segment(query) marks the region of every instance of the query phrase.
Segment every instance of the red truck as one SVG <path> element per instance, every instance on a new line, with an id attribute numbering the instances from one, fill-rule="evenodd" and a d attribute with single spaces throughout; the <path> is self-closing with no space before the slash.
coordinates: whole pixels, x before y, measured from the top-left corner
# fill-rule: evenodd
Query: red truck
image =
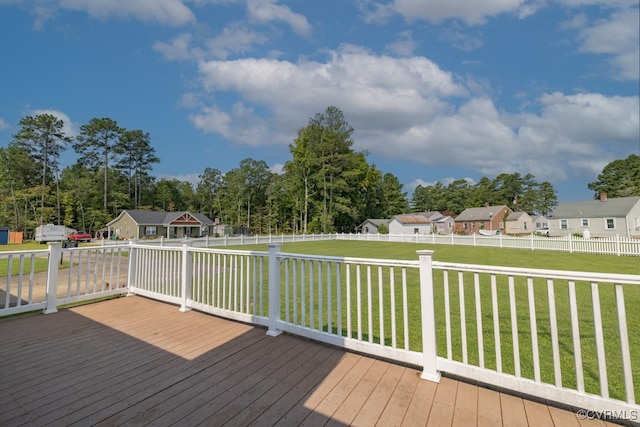
<path id="1" fill-rule="evenodd" d="M 72 241 L 78 241 L 78 242 L 82 241 L 86 242 L 90 242 L 92 237 L 91 234 L 84 231 L 75 231 L 68 236 L 68 239 Z"/>

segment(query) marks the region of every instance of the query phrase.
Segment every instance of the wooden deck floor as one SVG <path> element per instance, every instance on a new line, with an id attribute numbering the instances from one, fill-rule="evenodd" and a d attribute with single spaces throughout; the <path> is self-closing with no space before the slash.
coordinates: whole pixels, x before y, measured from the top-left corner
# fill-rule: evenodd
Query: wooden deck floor
<path id="1" fill-rule="evenodd" d="M 403 425 L 455 426 L 492 425 L 570 426 L 605 425 L 602 421 L 580 420 L 574 413 L 444 377 L 438 385 L 421 379 L 417 370 L 347 352 L 315 342 L 286 335 L 267 337 L 264 330 L 193 311 L 182 313 L 176 307 L 138 297 L 128 297 L 72 308 L 48 315 L 37 314 L 0 320 L 0 426 L 172 425 L 189 426 L 343 425 L 380 426 Z"/>

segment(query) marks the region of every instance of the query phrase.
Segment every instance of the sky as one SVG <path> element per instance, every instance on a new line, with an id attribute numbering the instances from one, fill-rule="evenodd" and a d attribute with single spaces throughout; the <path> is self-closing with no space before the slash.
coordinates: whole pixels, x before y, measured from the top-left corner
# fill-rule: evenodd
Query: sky
<path id="1" fill-rule="evenodd" d="M 275 173 L 292 157 L 288 147 L 310 118 L 332 106 L 338 107 L 354 130 L 354 150 L 368 152 L 369 163 L 398 177 L 410 197 L 415 187 L 465 178 L 474 183 L 484 176 L 492 179 L 502 173 L 533 174 L 537 182 L 551 181 L 561 202 L 592 199 L 594 195 L 588 188 L 608 162 L 640 153 L 640 17 L 638 0 L 31 0 L 0 0 L 0 147 L 9 144 L 23 116 L 50 113 L 65 121 L 65 131 L 72 137 L 93 118 L 111 117 L 121 127 L 146 131 L 161 162 L 153 167 L 152 175 L 196 182 L 207 166 L 225 172 L 237 167 L 243 158 L 263 159 Z M 76 162 L 72 148 L 61 158 L 63 168 Z"/>

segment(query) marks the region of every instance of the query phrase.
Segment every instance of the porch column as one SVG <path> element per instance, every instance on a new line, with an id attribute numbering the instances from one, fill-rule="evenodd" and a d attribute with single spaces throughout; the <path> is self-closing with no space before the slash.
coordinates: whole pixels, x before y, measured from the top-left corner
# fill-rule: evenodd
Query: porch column
<path id="1" fill-rule="evenodd" d="M 186 242 L 182 244 L 182 270 L 181 274 L 182 290 L 182 300 L 180 310 L 182 312 L 190 311 L 191 309 L 192 296 L 191 292 L 192 286 L 192 254 L 189 250 L 192 242 Z"/>
<path id="2" fill-rule="evenodd" d="M 277 257 L 278 252 L 281 250 L 281 244 L 269 244 L 268 277 L 268 292 L 269 296 L 268 319 L 269 317 L 267 335 L 274 337 L 279 335 L 283 332 L 277 328 L 277 323 L 280 318 L 280 264 Z"/>
<path id="3" fill-rule="evenodd" d="M 60 259 L 61 249 L 61 243 L 57 242 L 49 243 L 49 257 L 46 287 L 46 307 L 43 313 L 48 314 L 57 312 L 57 295 L 58 273 L 58 260 Z"/>
<path id="4" fill-rule="evenodd" d="M 419 257 L 419 267 L 422 328 L 423 356 L 423 370 L 421 378 L 435 382 L 439 382 L 441 374 L 437 369 L 437 349 L 436 334 L 435 307 L 433 283 L 433 278 L 432 259 L 434 251 L 428 250 L 417 250 Z"/>

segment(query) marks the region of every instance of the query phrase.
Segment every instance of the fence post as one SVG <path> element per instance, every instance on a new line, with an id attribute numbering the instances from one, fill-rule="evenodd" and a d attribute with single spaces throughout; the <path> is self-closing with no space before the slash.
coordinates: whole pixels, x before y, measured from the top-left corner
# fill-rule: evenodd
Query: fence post
<path id="1" fill-rule="evenodd" d="M 47 274 L 46 293 L 46 306 L 43 312 L 44 314 L 48 314 L 57 312 L 57 295 L 58 273 L 59 266 L 58 265 L 58 260 L 60 259 L 61 243 L 57 242 L 49 243 L 49 258 Z"/>
<path id="2" fill-rule="evenodd" d="M 137 243 L 137 239 L 129 240 L 129 244 L 128 267 L 128 271 L 127 282 L 128 292 L 127 296 L 132 296 L 136 294 L 132 291 L 137 285 L 136 281 L 138 265 L 137 258 L 138 260 L 138 250 L 133 245 Z"/>
<path id="3" fill-rule="evenodd" d="M 192 253 L 188 250 L 191 246 L 191 242 L 186 242 L 182 244 L 182 270 L 181 274 L 182 298 L 181 306 L 179 311 L 184 312 L 191 310 L 190 303 L 191 305 L 192 289 Z"/>
<path id="4" fill-rule="evenodd" d="M 618 234 L 616 234 L 616 252 L 617 256 L 621 256 L 621 250 L 620 239 L 620 235 Z"/>
<path id="5" fill-rule="evenodd" d="M 277 255 L 281 249 L 281 244 L 269 244 L 268 279 L 269 306 L 268 313 L 268 330 L 266 334 L 273 337 L 280 335 L 283 332 L 277 328 L 277 323 L 280 318 L 280 264 Z"/>
<path id="6" fill-rule="evenodd" d="M 423 355 L 423 371 L 421 377 L 424 379 L 435 382 L 439 382 L 441 374 L 437 369 L 437 352 L 436 331 L 435 312 L 434 289 L 432 263 L 432 259 L 434 251 L 428 250 L 417 251 L 419 257 L 421 306 Z"/>

